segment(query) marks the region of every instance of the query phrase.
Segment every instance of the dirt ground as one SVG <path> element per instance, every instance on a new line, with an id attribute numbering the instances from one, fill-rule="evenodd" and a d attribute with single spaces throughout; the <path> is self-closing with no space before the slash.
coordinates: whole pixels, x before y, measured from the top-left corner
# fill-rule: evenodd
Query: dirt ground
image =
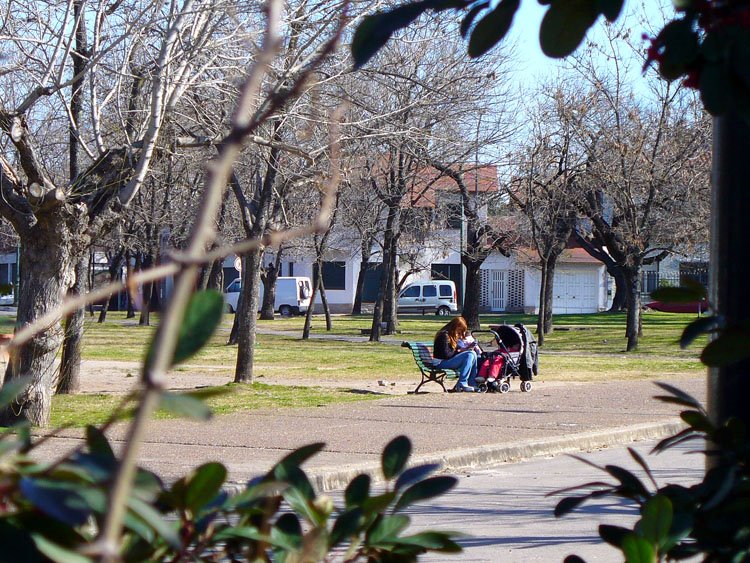
<path id="1" fill-rule="evenodd" d="M 84 393 L 126 393 L 138 385 L 141 365 L 137 362 L 83 360 L 81 372 L 81 387 Z M 303 378 L 295 377 L 292 381 L 287 377 L 273 377 L 261 375 L 255 379 L 260 383 L 363 390 L 380 393 L 395 394 L 405 394 L 416 386 L 420 378 L 415 372 L 413 380 L 397 381 L 371 380 L 346 380 L 332 376 L 328 377 Z M 227 367 L 185 364 L 167 374 L 167 388 L 174 390 L 183 390 L 222 385 L 233 381 L 234 366 Z M 442 391 L 438 385 L 430 384 L 426 390 Z"/>

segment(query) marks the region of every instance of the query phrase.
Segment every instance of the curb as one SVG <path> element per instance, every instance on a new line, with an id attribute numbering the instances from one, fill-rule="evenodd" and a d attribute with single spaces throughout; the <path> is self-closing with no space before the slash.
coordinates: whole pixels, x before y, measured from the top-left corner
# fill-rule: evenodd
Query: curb
<path id="1" fill-rule="evenodd" d="M 411 461 L 411 466 L 429 463 L 438 463 L 442 472 L 453 472 L 530 459 L 536 457 L 544 457 L 628 444 L 637 441 L 654 440 L 673 435 L 687 427 L 680 419 L 673 419 L 668 421 L 620 427 L 536 440 L 520 443 L 453 450 L 437 454 L 415 456 Z M 323 492 L 342 489 L 356 476 L 362 473 L 370 474 L 374 482 L 380 481 L 380 465 L 373 463 L 368 463 L 334 468 L 312 468 L 306 472 L 317 492 Z M 226 484 L 232 487 L 241 485 L 237 484 Z"/>

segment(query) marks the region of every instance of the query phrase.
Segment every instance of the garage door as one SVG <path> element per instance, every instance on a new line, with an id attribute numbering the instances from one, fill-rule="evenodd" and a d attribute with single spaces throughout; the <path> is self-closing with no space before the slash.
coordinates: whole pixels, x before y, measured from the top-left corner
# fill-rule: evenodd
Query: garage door
<path id="1" fill-rule="evenodd" d="M 587 313 L 598 312 L 598 295 L 597 272 L 566 270 L 557 270 L 555 274 L 554 285 L 553 312 L 557 314 L 576 313 Z"/>

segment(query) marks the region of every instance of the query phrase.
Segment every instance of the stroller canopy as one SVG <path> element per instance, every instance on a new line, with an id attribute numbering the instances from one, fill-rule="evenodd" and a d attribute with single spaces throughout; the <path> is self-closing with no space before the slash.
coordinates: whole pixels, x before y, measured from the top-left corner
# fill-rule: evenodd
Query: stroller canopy
<path id="1" fill-rule="evenodd" d="M 493 325 L 489 328 L 495 332 L 506 347 L 509 348 L 518 347 L 521 352 L 524 350 L 524 342 L 520 331 L 515 326 L 507 325 Z"/>

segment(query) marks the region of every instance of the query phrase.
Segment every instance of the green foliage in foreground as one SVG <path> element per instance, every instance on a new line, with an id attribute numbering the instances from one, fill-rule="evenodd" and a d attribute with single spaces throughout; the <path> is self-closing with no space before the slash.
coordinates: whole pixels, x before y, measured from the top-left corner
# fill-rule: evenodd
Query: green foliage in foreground
<path id="1" fill-rule="evenodd" d="M 560 492 L 575 492 L 579 494 L 564 498 L 556 505 L 555 514 L 562 517 L 591 499 L 612 496 L 637 504 L 641 516 L 632 529 L 620 526 L 599 525 L 599 535 L 603 540 L 621 550 L 627 562 L 651 563 L 666 560 L 680 560 L 700 555 L 704 561 L 740 562 L 750 559 L 750 443 L 744 423 L 732 418 L 721 426 L 713 425 L 705 410 L 694 398 L 671 386 L 659 384 L 667 393 L 657 399 L 687 407 L 680 415 L 688 428 L 660 442 L 653 450 L 658 452 L 688 441 L 697 441 L 711 461 L 711 467 L 706 473 L 702 482 L 690 487 L 670 484 L 658 486 L 644 458 L 632 449 L 628 449 L 634 460 L 647 475 L 651 483 L 644 483 L 634 473 L 619 466 L 600 467 L 614 482 L 593 482 Z M 569 556 L 565 563 L 579 563 L 583 561 L 579 556 Z"/>
<path id="2" fill-rule="evenodd" d="M 332 550 L 340 550 L 348 560 L 393 561 L 412 561 L 425 552 L 460 553 L 453 532 L 428 531 L 407 535 L 410 518 L 405 513 L 415 504 L 444 494 L 456 484 L 456 479 L 448 476 L 431 476 L 437 465 L 407 466 L 412 443 L 401 435 L 386 446 L 382 455 L 382 473 L 386 483 L 384 492 L 372 491 L 370 475 L 360 474 L 346 488 L 343 506 L 336 507 L 331 498 L 316 494 L 301 465 L 325 446 L 319 443 L 305 446 L 287 455 L 266 474 L 255 479 L 234 494 L 225 490 L 228 469 L 216 462 L 203 464 L 169 486 L 155 474 L 140 468 L 128 502 L 123 539 L 118 556 L 124 561 L 320 561 Z M 27 427 L 19 427 L 0 436 L 0 534 L 5 552 L 20 561 L 84 562 L 97 560 L 96 534 L 102 529 L 108 511 L 107 498 L 118 462 L 105 435 L 94 427 L 87 427 L 85 446 L 54 464 L 40 464 L 33 461 L 34 446 Z"/>
<path id="3" fill-rule="evenodd" d="M 230 384 L 206 387 L 183 394 L 202 400 L 216 414 L 226 414 L 263 408 L 294 407 L 305 407 L 312 408 L 337 403 L 342 403 L 376 399 L 382 396 L 372 393 L 356 393 L 349 390 L 260 384 Z M 104 424 L 125 398 L 119 395 L 96 393 L 98 394 L 56 395 L 53 399 L 51 426 L 56 427 L 68 426 L 79 427 Z M 156 413 L 156 418 L 171 418 L 175 415 L 165 409 Z M 122 418 L 130 418 L 132 411 L 127 411 Z"/>

